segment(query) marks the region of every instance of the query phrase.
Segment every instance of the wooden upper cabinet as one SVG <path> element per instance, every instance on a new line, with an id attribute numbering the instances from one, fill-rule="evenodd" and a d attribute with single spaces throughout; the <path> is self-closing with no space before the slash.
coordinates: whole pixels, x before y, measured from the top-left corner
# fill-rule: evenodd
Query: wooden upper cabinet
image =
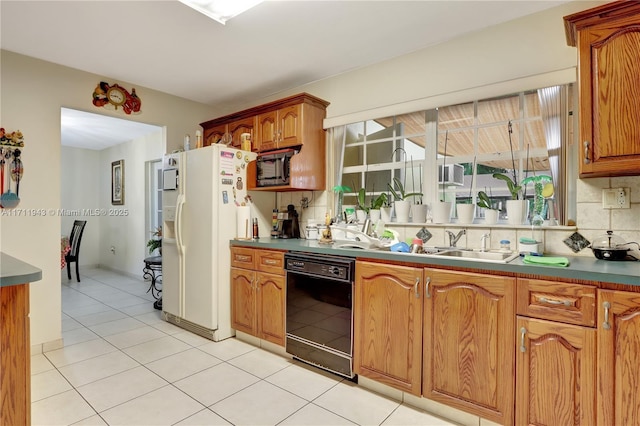
<path id="1" fill-rule="evenodd" d="M 222 124 L 212 127 L 204 128 L 203 135 L 203 146 L 208 146 L 213 145 L 219 143 L 225 143 L 227 136 L 227 124 Z"/>
<path id="2" fill-rule="evenodd" d="M 257 119 L 258 123 L 258 139 L 256 143 L 258 151 L 266 151 L 276 149 L 278 140 L 277 127 L 277 111 L 270 111 L 259 115 Z"/>
<path id="3" fill-rule="evenodd" d="M 258 143 L 260 151 L 265 151 L 290 147 L 299 146 L 304 143 L 303 133 L 303 104 L 298 104 L 261 114 L 258 118 L 259 126 Z M 311 123 L 306 125 L 313 125 Z"/>
<path id="4" fill-rule="evenodd" d="M 241 149 L 241 135 L 245 133 L 249 133 L 252 146 L 251 151 L 257 151 L 256 136 L 256 117 L 247 117 L 249 118 L 240 119 L 229 123 L 227 127 L 229 136 L 228 136 L 231 140 L 231 146 L 237 149 Z"/>
<path id="5" fill-rule="evenodd" d="M 580 132 L 580 177 L 640 175 L 640 78 L 640 1 L 617 1 L 564 17 L 568 44 L 578 47 L 579 112 Z"/>
<path id="6" fill-rule="evenodd" d="M 606 290 L 599 290 L 598 297 L 597 361 L 598 365 L 597 390 L 597 425 L 640 425 L 640 387 L 637 381 L 640 377 L 640 362 L 638 362 L 638 348 L 640 348 L 640 293 Z"/>
<path id="7" fill-rule="evenodd" d="M 302 104 L 298 104 L 280 109 L 278 112 L 278 148 L 283 148 L 295 146 L 302 144 Z"/>
<path id="8" fill-rule="evenodd" d="M 286 191 L 315 190 L 324 190 L 326 185 L 325 134 L 323 123 L 329 103 L 321 99 L 306 93 L 302 93 L 202 123 L 204 131 L 204 146 L 219 142 L 227 144 L 231 143 L 236 148 L 240 148 L 240 134 L 245 133 L 252 133 L 252 151 L 264 152 L 278 149 L 295 147 L 297 152 L 292 158 L 290 165 L 290 181 L 289 185 L 262 187 L 257 186 L 256 161 L 251 161 L 247 168 L 247 189 L 252 190 L 281 192 Z"/>
<path id="9" fill-rule="evenodd" d="M 500 424 L 510 425 L 514 423 L 515 325 L 515 278 L 464 272 L 449 271 L 426 268 L 424 272 L 425 286 L 423 334 L 423 373 L 422 396 L 474 414 Z"/>

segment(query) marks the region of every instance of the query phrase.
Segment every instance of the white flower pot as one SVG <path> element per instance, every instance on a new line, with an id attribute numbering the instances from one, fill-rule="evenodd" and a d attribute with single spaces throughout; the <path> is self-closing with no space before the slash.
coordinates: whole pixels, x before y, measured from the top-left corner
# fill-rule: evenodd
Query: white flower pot
<path id="1" fill-rule="evenodd" d="M 507 220 L 510 225 L 521 225 L 525 223 L 527 217 L 528 211 L 528 202 L 525 200 L 506 200 L 507 214 Z"/>
<path id="2" fill-rule="evenodd" d="M 425 223 L 426 221 L 427 209 L 427 205 L 423 204 L 416 204 L 411 206 L 411 222 L 416 223 Z"/>
<path id="3" fill-rule="evenodd" d="M 392 218 L 393 206 L 385 206 L 380 209 L 381 216 L 381 220 L 386 223 L 390 223 Z"/>
<path id="4" fill-rule="evenodd" d="M 379 209 L 370 209 L 369 214 L 369 216 L 371 220 L 371 222 L 375 224 L 376 223 L 380 220 L 381 216 L 381 210 Z"/>
<path id="5" fill-rule="evenodd" d="M 396 217 L 396 221 L 405 223 L 409 222 L 409 218 L 411 203 L 407 200 L 397 200 L 394 202 Z"/>
<path id="6" fill-rule="evenodd" d="M 475 210 L 475 204 L 457 204 L 456 209 L 458 218 L 458 222 L 462 224 L 472 224 L 474 220 Z"/>
<path id="7" fill-rule="evenodd" d="M 498 219 L 498 215 L 499 211 L 498 210 L 490 209 L 486 209 L 484 210 L 485 218 L 485 224 L 490 225 L 496 224 Z"/>
<path id="8" fill-rule="evenodd" d="M 436 202 L 432 207 L 432 219 L 433 223 L 449 223 L 451 216 L 451 207 L 452 203 L 448 201 L 446 202 Z"/>
<path id="9" fill-rule="evenodd" d="M 364 223 L 367 217 L 367 212 L 363 210 L 358 209 L 357 211 L 356 209 L 356 214 L 357 222 L 359 223 Z"/>

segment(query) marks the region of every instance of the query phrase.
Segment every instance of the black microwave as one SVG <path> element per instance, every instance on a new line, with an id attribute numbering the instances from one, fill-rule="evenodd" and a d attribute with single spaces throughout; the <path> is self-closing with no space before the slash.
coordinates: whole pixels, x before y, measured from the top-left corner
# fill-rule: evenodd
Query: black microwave
<path id="1" fill-rule="evenodd" d="M 256 158 L 257 180 L 257 187 L 263 187 L 287 185 L 290 183 L 290 164 L 291 158 L 299 151 L 292 149 L 283 149 L 260 154 Z"/>

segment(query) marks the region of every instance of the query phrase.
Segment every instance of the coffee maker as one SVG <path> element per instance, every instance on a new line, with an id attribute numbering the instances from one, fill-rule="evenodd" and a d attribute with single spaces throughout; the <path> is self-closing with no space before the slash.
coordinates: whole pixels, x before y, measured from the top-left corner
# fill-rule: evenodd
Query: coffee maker
<path id="1" fill-rule="evenodd" d="M 278 218 L 277 227 L 277 237 L 285 239 L 294 238 L 300 238 L 300 231 L 298 215 L 293 204 L 287 205 L 287 212 L 279 214 Z"/>

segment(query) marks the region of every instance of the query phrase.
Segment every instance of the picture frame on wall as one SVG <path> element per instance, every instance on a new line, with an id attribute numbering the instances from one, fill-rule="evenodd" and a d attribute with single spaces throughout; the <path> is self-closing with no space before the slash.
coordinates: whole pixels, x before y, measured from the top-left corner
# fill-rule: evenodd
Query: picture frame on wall
<path id="1" fill-rule="evenodd" d="M 111 205 L 123 205 L 124 203 L 125 178 L 124 171 L 124 160 L 120 160 L 112 162 L 111 167 Z"/>

